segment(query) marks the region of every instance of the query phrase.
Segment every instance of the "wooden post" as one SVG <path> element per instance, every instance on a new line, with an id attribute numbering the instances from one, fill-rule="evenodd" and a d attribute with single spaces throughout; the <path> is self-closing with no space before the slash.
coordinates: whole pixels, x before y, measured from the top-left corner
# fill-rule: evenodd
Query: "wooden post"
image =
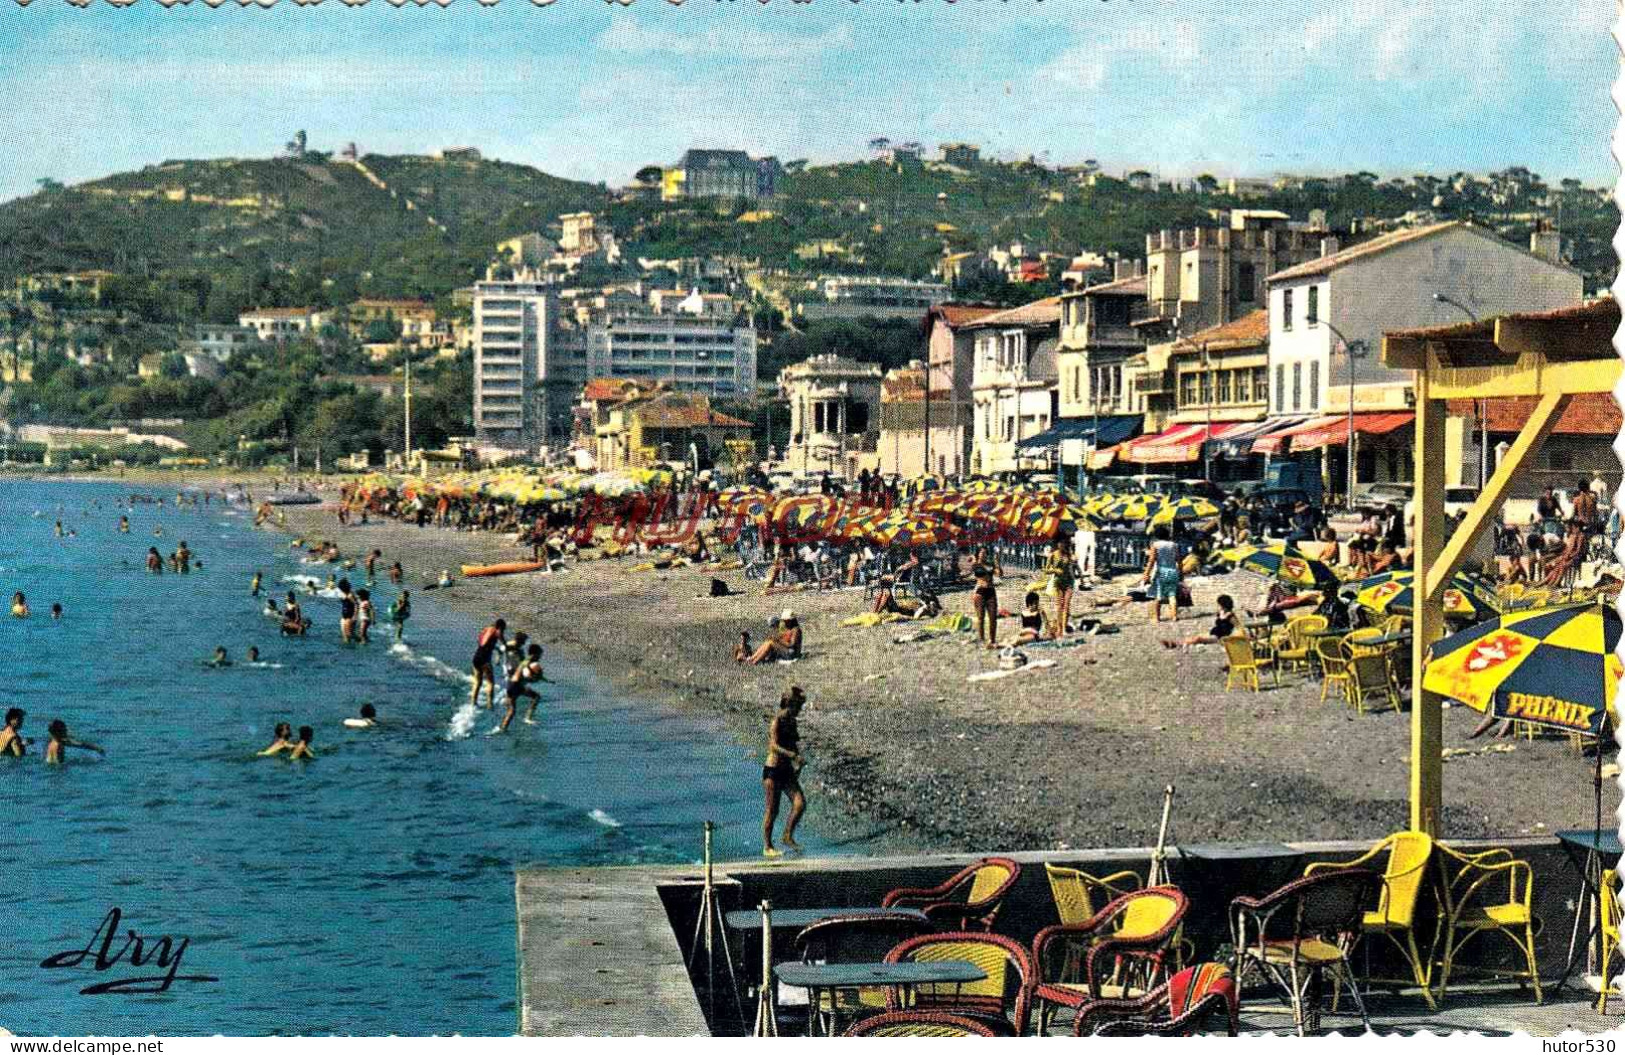
<path id="1" fill-rule="evenodd" d="M 1413 689 L 1411 721 L 1410 828 L 1436 836 L 1442 797 L 1442 698 L 1423 688 L 1426 650 L 1444 631 L 1443 592 L 1428 598 L 1422 588 L 1414 590 Z M 1444 446 L 1446 402 L 1431 397 L 1429 373 L 1433 356 L 1430 349 L 1415 376 L 1416 403 L 1415 434 L 1415 513 L 1413 565 L 1417 581 L 1422 582 L 1443 549 L 1445 468 Z"/>

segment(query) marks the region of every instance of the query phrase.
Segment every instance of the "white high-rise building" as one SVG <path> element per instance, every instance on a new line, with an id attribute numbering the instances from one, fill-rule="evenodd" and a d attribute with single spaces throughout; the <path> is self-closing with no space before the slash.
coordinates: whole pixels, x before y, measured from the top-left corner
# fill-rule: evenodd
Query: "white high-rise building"
<path id="1" fill-rule="evenodd" d="M 555 309 L 553 288 L 545 282 L 526 278 L 509 280 L 486 280 L 475 283 L 473 295 L 474 421 L 477 437 L 484 442 L 516 449 L 532 448 L 543 443 L 547 436 L 545 400 L 541 388 L 547 373 L 549 333 Z"/>

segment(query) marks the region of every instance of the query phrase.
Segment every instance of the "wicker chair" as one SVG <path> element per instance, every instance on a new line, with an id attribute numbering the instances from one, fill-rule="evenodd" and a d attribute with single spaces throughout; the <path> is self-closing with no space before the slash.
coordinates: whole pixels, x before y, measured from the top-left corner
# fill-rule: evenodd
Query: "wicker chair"
<path id="1" fill-rule="evenodd" d="M 884 908 L 919 908 L 936 926 L 959 931 L 980 930 L 990 932 L 1005 898 L 1020 874 L 1020 865 L 1012 859 L 989 857 L 967 867 L 937 886 L 930 888 L 897 888 L 888 893 L 881 902 Z"/>
<path id="2" fill-rule="evenodd" d="M 1480 933 L 1500 933 L 1518 950 L 1527 968 L 1510 974 L 1521 985 L 1532 985 L 1537 1005 L 1543 998 L 1534 947 L 1536 921 L 1533 912 L 1533 872 L 1528 862 L 1513 858 L 1509 849 L 1496 849 L 1468 855 L 1438 843 L 1443 917 L 1435 938 L 1435 953 L 1442 942 L 1443 956 L 1439 969 L 1438 1000 L 1443 1000 L 1457 955 L 1463 946 Z M 1604 946 L 1606 952 L 1609 900 L 1608 883 L 1604 881 Z M 1603 986 L 1598 1008 L 1605 1008 L 1607 985 Z M 1504 898 L 1495 894 L 1494 890 L 1505 890 Z M 1615 927 L 1617 940 L 1617 912 L 1615 908 Z"/>
<path id="3" fill-rule="evenodd" d="M 1404 958 L 1413 975 L 1409 981 L 1419 987 L 1430 1009 L 1436 1006 L 1429 987 L 1431 957 L 1424 958 L 1418 950 L 1414 926 L 1418 902 L 1428 876 L 1428 867 L 1435 844 L 1428 834 L 1417 831 L 1405 831 L 1389 836 L 1355 859 L 1345 862 L 1316 862 L 1307 866 L 1303 875 L 1308 877 L 1345 869 L 1367 867 L 1380 856 L 1387 855 L 1382 888 L 1375 908 L 1364 912 L 1361 924 L 1361 935 L 1366 938 L 1385 935 Z M 1370 983 L 1368 954 L 1367 959 L 1367 988 Z"/>
<path id="4" fill-rule="evenodd" d="M 1379 891 L 1384 881 L 1378 873 L 1358 868 L 1345 868 L 1299 879 L 1262 898 L 1238 897 L 1231 902 L 1232 942 L 1236 957 L 1235 972 L 1238 994 L 1251 974 L 1259 974 L 1275 986 L 1290 1003 L 1299 1036 L 1319 1029 L 1319 1006 L 1326 976 L 1331 975 L 1333 986 L 1345 984 L 1355 1002 L 1364 1029 L 1371 1025 L 1348 961 L 1348 953 L 1360 935 L 1366 905 Z"/>
<path id="5" fill-rule="evenodd" d="M 827 918 L 807 926 L 794 938 L 797 954 L 804 963 L 872 963 L 881 960 L 889 950 L 905 940 L 936 930 L 929 922 L 912 915 L 899 913 L 895 915 L 871 915 Z M 834 1017 L 837 1028 L 841 1019 L 850 1020 L 884 1011 L 888 1006 L 888 988 L 884 986 L 822 991 L 816 1015 Z"/>
<path id="6" fill-rule="evenodd" d="M 1153 1035 L 1168 1036 L 1190 1036 L 1200 1031 L 1214 1014 L 1224 1012 L 1228 1036 L 1237 1036 L 1239 1026 L 1239 1002 L 1234 979 L 1229 966 L 1210 962 L 1186 968 L 1152 991 L 1133 999 L 1107 999 L 1091 1002 L 1079 1008 L 1074 1021 L 1074 1035 L 1127 1036 Z"/>
<path id="7" fill-rule="evenodd" d="M 1101 878 L 1076 869 L 1046 863 L 1045 868 L 1059 922 L 1063 924 L 1076 924 L 1085 922 L 1094 916 L 1097 910 L 1094 895 L 1098 890 L 1108 902 L 1143 886 L 1138 873 L 1126 869 Z"/>
<path id="8" fill-rule="evenodd" d="M 904 996 L 894 987 L 888 996 L 888 1007 L 894 1011 L 930 1011 L 958 1015 L 986 1022 L 1001 1035 L 1025 1036 L 1029 1033 L 1031 1007 L 1036 976 L 1028 950 L 1013 940 L 999 935 L 967 932 L 948 932 L 914 937 L 894 947 L 883 959 L 888 963 L 928 962 L 959 960 L 975 963 L 987 975 L 983 981 L 970 983 L 923 984 L 912 987 L 912 1006 L 904 1006 Z"/>
<path id="9" fill-rule="evenodd" d="M 1381 709 L 1399 709 L 1400 697 L 1391 660 L 1392 646 L 1376 649 L 1349 645 L 1348 669 L 1350 678 L 1348 694 L 1357 714 L 1362 715 L 1367 711 L 1366 701 L 1374 698 L 1387 705 Z"/>
<path id="10" fill-rule="evenodd" d="M 1033 941 L 1033 961 L 1040 970 L 1036 996 L 1040 1032 L 1045 1032 L 1056 1007 L 1078 1008 L 1096 999 L 1133 997 L 1154 988 L 1164 977 L 1177 951 L 1180 927 L 1189 904 L 1184 894 L 1175 887 L 1155 887 L 1130 892 L 1112 901 L 1086 922 L 1047 927 L 1039 932 Z"/>
<path id="11" fill-rule="evenodd" d="M 1227 661 L 1226 692 L 1239 684 L 1243 687 L 1251 687 L 1254 692 L 1261 691 L 1260 670 L 1266 670 L 1272 674 L 1276 688 L 1280 685 L 1279 668 L 1273 654 L 1260 654 L 1252 640 L 1240 635 L 1232 635 L 1221 639 Z"/>
<path id="12" fill-rule="evenodd" d="M 1324 703 L 1327 697 L 1334 689 L 1341 693 L 1345 702 L 1351 701 L 1353 682 L 1347 650 L 1340 639 L 1328 637 L 1315 639 L 1315 650 L 1320 663 L 1322 676 L 1322 689 L 1320 700 Z"/>
<path id="13" fill-rule="evenodd" d="M 1314 640 L 1306 635 L 1327 629 L 1329 622 L 1326 616 L 1312 614 L 1290 619 L 1282 633 L 1282 644 L 1276 649 L 1275 658 L 1280 666 L 1310 666 L 1314 652 L 1312 645 Z"/>
<path id="14" fill-rule="evenodd" d="M 861 1020 L 848 1029 L 843 1035 L 849 1037 L 909 1037 L 932 1038 L 970 1037 L 993 1037 L 1002 1035 L 988 1023 L 974 1018 L 939 1012 L 904 1011 L 883 1013 Z"/>

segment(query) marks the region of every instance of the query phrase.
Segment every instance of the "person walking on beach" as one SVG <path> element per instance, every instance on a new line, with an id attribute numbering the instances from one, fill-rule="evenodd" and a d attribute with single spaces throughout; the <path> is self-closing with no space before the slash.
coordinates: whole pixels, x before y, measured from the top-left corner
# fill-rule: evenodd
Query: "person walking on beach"
<path id="1" fill-rule="evenodd" d="M 483 684 L 488 690 L 487 709 L 494 709 L 494 697 L 496 689 L 496 681 L 493 661 L 496 650 L 503 645 L 507 626 L 504 619 L 499 618 L 480 632 L 472 659 L 472 669 L 475 680 L 473 685 L 470 702 L 473 706 L 478 706 L 478 695 Z"/>
<path id="2" fill-rule="evenodd" d="M 770 726 L 766 758 L 762 774 L 765 802 L 762 826 L 763 856 L 771 858 L 783 855 L 774 845 L 773 832 L 778 815 L 781 796 L 788 796 L 791 808 L 780 841 L 785 848 L 795 851 L 802 849 L 793 836 L 806 808 L 805 795 L 799 781 L 799 774 L 806 762 L 800 743 L 798 719 L 805 701 L 803 690 L 798 686 L 792 686 L 781 698 L 779 708 Z"/>
<path id="3" fill-rule="evenodd" d="M 1178 621 L 1178 592 L 1182 577 L 1180 569 L 1178 546 L 1174 543 L 1168 526 L 1164 524 L 1156 527 L 1153 534 L 1154 540 L 1149 548 L 1146 566 L 1141 580 L 1150 590 L 1153 622 L 1160 622 L 1163 602 L 1171 604 L 1173 621 Z"/>

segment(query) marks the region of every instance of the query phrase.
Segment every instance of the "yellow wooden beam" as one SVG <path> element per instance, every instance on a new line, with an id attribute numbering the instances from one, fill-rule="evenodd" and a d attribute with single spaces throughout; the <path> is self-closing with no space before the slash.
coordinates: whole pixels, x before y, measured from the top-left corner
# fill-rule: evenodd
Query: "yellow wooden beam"
<path id="1" fill-rule="evenodd" d="M 1442 594 L 1466 555 L 1497 513 L 1512 485 L 1514 477 L 1534 450 L 1546 440 L 1571 398 L 1568 393 L 1552 392 L 1542 396 L 1511 447 L 1462 523 L 1432 565 L 1423 565 L 1419 559 L 1414 567 L 1425 570 L 1424 588 L 1426 599 L 1442 601 Z"/>
<path id="2" fill-rule="evenodd" d="M 1508 366 L 1436 366 L 1430 375 L 1436 398 L 1447 399 L 1530 397 L 1556 392 L 1571 394 L 1612 392 L 1625 364 L 1616 356 L 1610 359 L 1587 359 L 1563 362 L 1542 361 L 1538 357 L 1523 355 L 1516 364 Z"/>
<path id="3" fill-rule="evenodd" d="M 1420 596 L 1415 599 L 1412 658 L 1414 672 L 1411 720 L 1410 828 L 1438 836 L 1442 797 L 1442 698 L 1422 687 L 1427 648 L 1444 632 L 1443 594 L 1434 597 Z M 1418 409 L 1415 421 L 1415 533 L 1414 568 L 1429 569 L 1443 549 L 1444 521 L 1446 403 L 1433 392 L 1428 362 L 1414 375 Z"/>

